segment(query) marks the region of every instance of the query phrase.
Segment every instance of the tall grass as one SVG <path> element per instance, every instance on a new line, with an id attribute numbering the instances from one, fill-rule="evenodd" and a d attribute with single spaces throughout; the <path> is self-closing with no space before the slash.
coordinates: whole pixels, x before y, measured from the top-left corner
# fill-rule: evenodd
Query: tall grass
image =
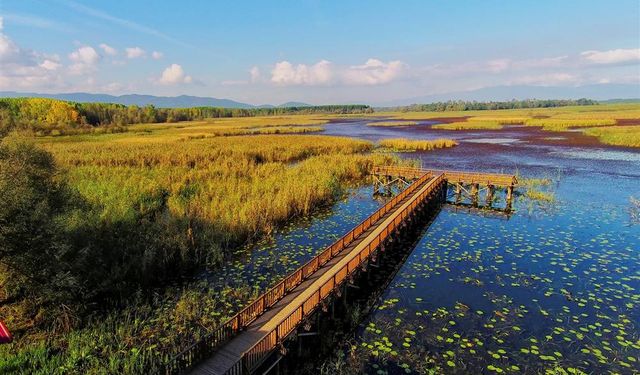
<path id="1" fill-rule="evenodd" d="M 493 130 L 502 129 L 503 126 L 496 121 L 480 121 L 480 119 L 466 122 L 457 122 L 442 124 L 432 125 L 432 129 L 449 130 Z"/>
<path id="2" fill-rule="evenodd" d="M 46 310 L 38 311 L 37 301 L 28 300 L 0 305 L 0 316 L 10 319 L 11 327 L 19 327 L 14 344 L 0 347 L 0 373 L 62 374 L 67 373 L 145 373 L 232 314 L 255 293 L 251 286 L 244 290 L 211 290 L 195 285 L 163 289 L 159 283 L 143 288 L 130 279 L 162 281 L 162 274 L 155 272 L 157 264 L 165 264 L 176 273 L 183 269 L 179 263 L 185 259 L 213 268 L 222 263 L 229 252 L 270 232 L 293 217 L 306 215 L 340 197 L 348 186 L 362 182 L 372 165 L 395 161 L 391 155 L 369 153 L 373 146 L 370 142 L 335 137 L 288 135 L 266 135 L 192 138 L 191 125 L 183 128 L 171 125 L 167 127 L 137 129 L 123 134 L 92 135 L 38 138 L 39 145 L 52 153 L 72 186 L 86 203 L 85 211 L 69 220 L 69 228 L 89 227 L 113 245 L 92 256 L 98 266 L 107 254 L 112 262 L 105 270 L 86 270 L 109 286 L 122 285 L 118 293 L 126 297 L 115 308 L 105 301 L 89 300 L 80 303 L 100 307 L 87 316 L 75 316 L 66 331 L 47 326 L 37 326 L 35 314 L 47 314 Z M 131 295 L 139 286 L 146 296 L 132 299 Z M 150 287 L 157 288 L 155 293 L 147 293 Z"/>
<path id="3" fill-rule="evenodd" d="M 585 134 L 597 137 L 600 142 L 611 145 L 631 147 L 640 147 L 640 126 L 616 126 L 612 127 L 590 128 L 582 130 Z"/>
<path id="4" fill-rule="evenodd" d="M 543 130 L 552 131 L 564 131 L 571 128 L 605 126 L 615 125 L 618 122 L 614 119 L 568 119 L 546 118 L 544 119 L 530 119 L 525 122 L 526 125 L 533 126 L 541 126 Z"/>
<path id="5" fill-rule="evenodd" d="M 494 122 L 501 125 L 511 125 L 522 124 L 530 118 L 526 117 L 509 117 L 487 116 L 478 116 L 467 119 L 467 121 L 473 122 L 477 121 L 482 122 Z"/>
<path id="6" fill-rule="evenodd" d="M 394 151 L 428 151 L 436 149 L 447 148 L 456 146 L 458 144 L 456 141 L 449 139 L 421 140 L 415 140 L 403 138 L 397 138 L 395 139 L 384 139 L 379 141 L 379 145 L 384 148 L 390 149 Z"/>

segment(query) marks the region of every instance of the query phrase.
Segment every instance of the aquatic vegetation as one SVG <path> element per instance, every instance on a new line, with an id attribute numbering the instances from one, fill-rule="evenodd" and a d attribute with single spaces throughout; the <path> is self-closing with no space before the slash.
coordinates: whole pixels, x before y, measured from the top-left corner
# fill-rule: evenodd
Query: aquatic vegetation
<path id="1" fill-rule="evenodd" d="M 537 201 L 548 202 L 554 202 L 555 200 L 555 194 L 551 192 L 543 191 L 530 188 L 525 192 L 525 196 L 530 199 Z"/>
<path id="2" fill-rule="evenodd" d="M 501 125 L 513 125 L 522 124 L 530 118 L 528 117 L 513 117 L 481 116 L 472 117 L 466 120 L 469 121 L 494 122 Z"/>
<path id="3" fill-rule="evenodd" d="M 401 269 L 392 284 L 381 297 L 372 315 L 363 322 L 343 364 L 352 373 L 454 373 L 483 368 L 486 373 L 517 373 L 523 371 L 554 374 L 628 373 L 637 367 L 640 353 L 640 337 L 638 333 L 640 276 L 634 266 L 640 259 L 638 229 L 624 227 L 623 207 L 611 207 L 605 202 L 592 202 L 580 196 L 571 195 L 571 203 L 560 202 L 566 209 L 532 218 L 517 214 L 507 222 L 446 210 L 441 212 Z M 526 186 L 551 186 L 551 178 L 525 180 Z M 521 195 L 517 200 L 515 209 L 518 213 L 529 199 Z"/>
<path id="4" fill-rule="evenodd" d="M 640 126 L 630 126 L 620 126 L 584 129 L 582 133 L 597 137 L 599 141 L 606 144 L 630 147 L 640 147 Z"/>
<path id="5" fill-rule="evenodd" d="M 456 146 L 458 144 L 456 141 L 449 139 L 421 140 L 415 140 L 403 138 L 397 138 L 393 139 L 384 139 L 379 141 L 379 146 L 390 149 L 394 151 L 428 151 L 436 149 L 452 147 Z"/>
<path id="6" fill-rule="evenodd" d="M 567 119 L 547 118 L 542 119 L 530 119 L 525 122 L 526 125 L 533 126 L 541 126 L 543 130 L 552 131 L 564 131 L 571 128 L 602 126 L 607 126 L 616 125 L 617 121 L 614 119 Z"/>
<path id="7" fill-rule="evenodd" d="M 414 121 L 378 121 L 376 122 L 371 122 L 367 123 L 367 126 L 379 126 L 383 127 L 388 126 L 409 126 L 418 125 L 418 122 Z"/>
<path id="8" fill-rule="evenodd" d="M 457 122 L 442 124 L 432 125 L 432 129 L 451 130 L 491 130 L 502 129 L 503 126 L 496 121 L 488 121 L 472 120 L 474 121 L 461 122 Z"/>
<path id="9" fill-rule="evenodd" d="M 521 187 L 530 187 L 543 186 L 547 186 L 552 185 L 553 181 L 552 179 L 548 177 L 542 178 L 526 178 L 519 176 L 517 176 L 518 181 L 518 185 Z"/>

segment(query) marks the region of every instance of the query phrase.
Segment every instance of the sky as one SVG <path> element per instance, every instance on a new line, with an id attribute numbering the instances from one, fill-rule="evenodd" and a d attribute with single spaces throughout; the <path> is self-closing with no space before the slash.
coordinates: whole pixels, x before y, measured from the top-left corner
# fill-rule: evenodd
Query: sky
<path id="1" fill-rule="evenodd" d="M 0 91 L 36 92 L 41 93 L 86 92 L 118 95 L 132 93 L 173 96 L 182 94 L 225 98 L 256 104 L 302 101 L 314 104 L 337 103 L 383 103 L 400 99 L 498 86 L 522 85 L 568 87 L 607 83 L 640 85 L 640 2 L 621 0 L 591 1 L 587 0 L 451 1 L 370 1 L 336 0 L 211 1 L 203 0 L 159 1 L 125 0 L 0 0 Z"/>

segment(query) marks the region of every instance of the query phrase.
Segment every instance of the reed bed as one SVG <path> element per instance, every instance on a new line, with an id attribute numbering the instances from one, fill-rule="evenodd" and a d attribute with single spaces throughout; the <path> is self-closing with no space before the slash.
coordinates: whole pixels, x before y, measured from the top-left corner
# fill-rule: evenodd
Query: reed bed
<path id="1" fill-rule="evenodd" d="M 550 131 L 564 131 L 573 128 L 616 125 L 617 121 L 614 119 L 567 119 L 547 118 L 542 119 L 531 119 L 526 121 L 525 124 L 531 126 L 540 126 L 543 130 Z"/>
<path id="2" fill-rule="evenodd" d="M 376 122 L 373 122 L 367 123 L 367 126 L 381 127 L 396 126 L 409 126 L 418 125 L 418 122 L 414 121 L 380 121 Z"/>
<path id="3" fill-rule="evenodd" d="M 174 126 L 142 129 L 120 134 L 44 137 L 34 140 L 43 148 L 51 152 L 69 184 L 84 201 L 83 209 L 70 219 L 69 226 L 78 229 L 86 227 L 108 241 L 103 250 L 95 253 L 97 268 L 86 271 L 100 276 L 105 285 L 123 285 L 132 295 L 139 286 L 143 297 L 139 300 L 130 295 L 123 303 L 125 308 L 111 309 L 108 304 L 90 316 L 73 316 L 74 325 L 68 330 L 36 325 L 22 307 L 32 301 L 0 306 L 0 314 L 11 317 L 11 327 L 22 327 L 14 344 L 0 348 L 0 373 L 23 373 L 24 368 L 35 374 L 68 373 L 150 373 L 159 364 L 234 313 L 256 293 L 254 285 L 213 290 L 196 282 L 161 289 L 162 273 L 166 272 L 175 278 L 194 264 L 214 268 L 229 258 L 228 254 L 284 225 L 293 217 L 307 215 L 341 197 L 348 187 L 364 182 L 372 165 L 398 163 L 396 156 L 370 152 L 374 146 L 368 142 L 346 138 L 309 135 L 262 135 L 215 137 L 200 137 L 189 131 L 191 127 L 210 126 L 210 121 L 200 125 Z M 148 280 L 159 294 L 144 296 L 148 286 L 132 279 Z M 102 256 L 110 256 L 111 267 L 101 268 Z M 278 131 L 283 125 L 266 128 Z"/>
<path id="4" fill-rule="evenodd" d="M 442 124 L 432 125 L 432 129 L 447 130 L 495 130 L 502 129 L 504 126 L 495 121 L 488 121 L 472 120 L 474 121 L 461 122 L 457 122 Z"/>
<path id="5" fill-rule="evenodd" d="M 379 141 L 380 148 L 381 147 L 395 151 L 403 152 L 420 151 L 428 151 L 436 149 L 447 148 L 456 146 L 458 144 L 456 141 L 449 139 L 421 140 L 415 140 L 403 138 L 397 138 L 393 139 L 384 139 Z"/>
<path id="6" fill-rule="evenodd" d="M 481 116 L 472 117 L 467 119 L 467 121 L 472 122 L 493 122 L 502 125 L 511 125 L 522 124 L 530 118 L 528 117 L 509 117 Z"/>
<path id="7" fill-rule="evenodd" d="M 640 147 L 640 126 L 613 126 L 611 127 L 588 128 L 583 130 L 583 133 L 589 135 L 597 137 L 600 142 L 611 145 L 631 147 Z"/>

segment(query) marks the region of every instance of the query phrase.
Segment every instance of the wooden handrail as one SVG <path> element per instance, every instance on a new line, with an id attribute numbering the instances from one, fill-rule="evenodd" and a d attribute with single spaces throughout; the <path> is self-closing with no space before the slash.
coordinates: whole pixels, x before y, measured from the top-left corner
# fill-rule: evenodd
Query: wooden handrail
<path id="1" fill-rule="evenodd" d="M 279 324 L 261 340 L 252 347 L 243 353 L 241 360 L 236 363 L 228 373 L 234 373 L 235 369 L 243 366 L 250 371 L 258 367 L 270 352 L 263 349 L 272 341 L 273 331 L 278 333 L 277 337 L 281 340 L 297 326 L 306 317 L 310 315 L 319 304 L 335 290 L 357 269 L 368 259 L 372 251 L 380 245 L 418 206 L 427 197 L 435 193 L 445 181 L 444 175 L 440 174 L 434 179 L 430 181 L 423 187 L 421 192 L 410 198 L 409 203 L 402 211 L 394 213 L 393 220 L 371 241 L 364 247 L 326 282 L 316 288 L 312 295 L 305 300 L 300 306 L 287 316 L 283 318 Z M 413 192 L 416 188 L 426 182 L 430 178 L 426 174 L 404 191 Z M 276 347 L 278 343 L 274 343 L 271 350 Z"/>
<path id="2" fill-rule="evenodd" d="M 487 185 L 506 186 L 517 186 L 517 176 L 512 175 L 493 173 L 483 173 L 449 170 L 436 170 L 411 167 L 393 166 L 374 166 L 372 169 L 372 174 L 389 175 L 394 175 L 406 177 L 413 177 L 429 173 L 438 174 L 443 173 L 448 181 L 452 182 L 479 183 Z"/>
<path id="3" fill-rule="evenodd" d="M 431 178 L 431 174 L 426 173 L 413 183 L 375 212 L 302 266 L 289 274 L 282 280 L 262 294 L 219 327 L 206 335 L 200 340 L 190 346 L 167 362 L 157 373 L 161 374 L 172 374 L 177 373 L 191 366 L 212 353 L 239 333 L 258 317 L 325 264 L 339 254 L 382 217 L 417 188 Z M 236 364 L 240 370 L 251 363 L 255 355 L 251 355 L 240 364 Z"/>

